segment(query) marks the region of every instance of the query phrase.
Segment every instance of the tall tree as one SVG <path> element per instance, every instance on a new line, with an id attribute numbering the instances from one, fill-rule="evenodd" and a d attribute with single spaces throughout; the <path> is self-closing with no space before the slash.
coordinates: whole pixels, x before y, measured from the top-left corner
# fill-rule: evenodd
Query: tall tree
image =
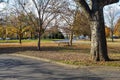
<path id="1" fill-rule="evenodd" d="M 107 47 L 105 33 L 104 19 L 103 16 L 103 7 L 106 5 L 114 3 L 120 1 L 118 0 L 91 0 L 89 1 L 93 4 L 89 5 L 88 2 L 85 0 L 77 0 L 84 9 L 88 14 L 91 20 L 92 26 L 91 24 L 92 35 L 91 33 L 92 37 L 91 44 L 91 49 L 92 59 L 95 61 L 99 61 L 103 60 L 104 61 L 108 61 L 109 59 L 107 49 Z M 90 5 L 92 7 L 89 7 Z"/>
<path id="2" fill-rule="evenodd" d="M 74 34 L 79 36 L 80 35 L 85 35 L 86 37 L 86 35 L 90 37 L 91 37 L 90 23 L 89 19 L 88 18 L 84 13 L 85 12 L 80 11 L 82 12 L 79 11 L 76 15 L 76 17 L 74 21 L 74 26 L 73 31 L 74 29 Z"/>
<path id="3" fill-rule="evenodd" d="M 19 43 L 21 44 L 22 43 L 22 38 L 24 33 L 27 31 L 28 23 L 27 21 L 28 21 L 28 16 L 23 13 L 21 13 L 16 15 L 12 15 L 12 17 L 9 18 L 9 24 L 7 24 L 13 26 L 14 29 L 13 32 L 17 34 L 17 36 L 19 38 Z M 11 31 L 12 31 L 12 30 Z"/>
<path id="4" fill-rule="evenodd" d="M 66 28 L 67 30 L 66 31 L 68 32 L 69 36 L 69 45 L 72 46 L 72 44 L 73 40 L 72 42 L 74 32 L 73 28 L 74 30 L 74 22 L 76 19 L 76 15 L 78 14 L 79 10 L 79 9 L 76 5 L 75 9 L 71 9 L 69 6 L 71 5 L 67 5 L 65 8 L 65 12 L 63 11 L 62 10 L 62 14 L 60 14 L 62 21 L 65 21 L 66 27 L 62 29 L 64 29 L 64 32 Z"/>
<path id="5" fill-rule="evenodd" d="M 34 25 L 38 27 L 38 47 L 39 51 L 41 48 L 40 43 L 41 45 L 41 38 L 43 34 L 51 23 L 57 16 L 57 13 L 59 13 L 61 7 L 65 5 L 65 0 L 31 0 L 31 4 L 32 2 L 31 6 L 33 7 L 29 7 L 30 5 L 29 4 L 29 0 L 18 0 L 18 2 L 22 8 L 25 13 L 28 14 L 28 12 L 31 12 L 37 15 L 36 18 L 37 16 L 37 25 Z M 33 21 L 32 17 L 31 20 L 32 21 Z"/>
<path id="6" fill-rule="evenodd" d="M 78 5 L 76 5 L 75 1 L 73 6 L 73 4 L 70 4 L 70 2 L 67 3 L 69 4 L 65 6 L 63 12 L 62 10 L 62 14 L 60 14 L 62 21 L 64 21 L 65 24 L 63 30 L 64 32 L 68 32 L 65 34 L 68 34 L 69 40 L 69 45 L 72 46 L 73 39 L 73 35 L 76 35 L 85 34 L 83 33 L 87 34 L 87 31 L 84 29 L 89 26 L 89 22 L 88 19 L 81 10 Z M 72 9 L 71 7 L 72 5 Z M 85 27 L 82 27 L 83 26 Z"/>
<path id="7" fill-rule="evenodd" d="M 107 7 L 108 10 L 106 10 L 104 15 L 106 16 L 106 19 L 109 24 L 108 28 L 109 26 L 110 28 L 110 36 L 112 40 L 113 43 L 114 41 L 114 37 L 113 39 L 114 34 L 115 24 L 116 17 L 118 14 L 117 13 L 117 9 L 114 4 L 113 6 L 109 5 L 109 6 L 104 7 L 106 8 Z"/>

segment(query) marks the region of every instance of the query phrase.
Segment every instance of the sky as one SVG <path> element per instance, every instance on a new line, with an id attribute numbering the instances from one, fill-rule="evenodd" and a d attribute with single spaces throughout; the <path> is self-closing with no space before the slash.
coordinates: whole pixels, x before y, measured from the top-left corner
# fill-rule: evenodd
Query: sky
<path id="1" fill-rule="evenodd" d="M 120 19 L 120 0 L 119 2 L 114 4 L 105 6 L 104 8 L 104 12 L 105 24 L 106 25 L 109 27 L 111 27 L 112 26 L 110 22 L 111 18 L 113 21 L 113 26 L 114 25 L 115 25 L 118 19 L 119 17 Z M 7 5 L 4 3 L 0 3 L 0 13 Z M 9 0 L 11 1 L 10 4 L 14 3 L 12 1 L 14 0 Z M 110 13 L 113 14 L 112 18 L 111 16 L 110 18 Z M 113 16 L 114 16 L 114 20 L 113 20 Z"/>
<path id="2" fill-rule="evenodd" d="M 119 3 L 108 5 L 104 7 L 104 15 L 105 19 L 104 17 L 105 21 L 105 25 L 109 27 L 114 26 L 116 26 L 114 25 L 118 22 L 117 21 L 120 17 L 120 1 Z"/>
<path id="3" fill-rule="evenodd" d="M 5 3 L 0 3 L 0 11 L 3 10 L 4 7 L 5 9 L 6 5 Z"/>

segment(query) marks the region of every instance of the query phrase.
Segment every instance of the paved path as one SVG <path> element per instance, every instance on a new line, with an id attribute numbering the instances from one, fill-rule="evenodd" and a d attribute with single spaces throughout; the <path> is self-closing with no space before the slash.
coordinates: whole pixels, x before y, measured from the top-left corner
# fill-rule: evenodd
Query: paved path
<path id="1" fill-rule="evenodd" d="M 29 59 L 20 57 L 18 57 L 7 55 L 3 54 L 5 55 L 0 55 L 0 80 L 120 80 L 120 69 L 118 68 L 113 69 L 108 67 L 109 68 L 93 68 L 93 67 L 76 69 L 67 68 L 62 66 L 60 66 L 53 64 L 49 63 L 36 60 Z"/>

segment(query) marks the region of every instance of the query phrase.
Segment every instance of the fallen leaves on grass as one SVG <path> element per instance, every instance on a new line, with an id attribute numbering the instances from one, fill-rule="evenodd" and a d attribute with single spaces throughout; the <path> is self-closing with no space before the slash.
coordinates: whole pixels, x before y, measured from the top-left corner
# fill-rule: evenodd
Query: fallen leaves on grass
<path id="1" fill-rule="evenodd" d="M 90 58 L 90 44 L 85 43 L 84 45 L 84 43 L 80 44 L 79 42 L 79 44 L 75 44 L 72 46 L 58 46 L 57 44 L 53 43 L 42 43 L 42 51 L 38 51 L 36 47 L 36 43 L 25 43 L 27 44 L 23 43 L 25 44 L 0 44 L 0 51 L 1 53 L 20 54 L 31 56 L 42 58 L 44 58 L 60 62 L 68 64 L 77 65 L 94 66 L 113 66 L 120 67 L 120 53 L 119 46 L 117 46 L 110 44 L 108 48 L 109 53 L 111 54 L 109 54 L 110 58 L 114 61 L 102 62 L 93 62 Z"/>

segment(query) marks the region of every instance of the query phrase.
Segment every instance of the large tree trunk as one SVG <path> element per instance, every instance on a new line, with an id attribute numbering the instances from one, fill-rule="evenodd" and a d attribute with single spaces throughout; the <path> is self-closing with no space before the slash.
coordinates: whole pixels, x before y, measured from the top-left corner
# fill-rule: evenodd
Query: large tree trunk
<path id="1" fill-rule="evenodd" d="M 100 52 L 100 60 L 103 61 L 109 61 L 109 59 L 107 49 L 106 37 L 105 30 L 104 20 L 103 11 L 103 7 L 100 7 L 99 10 L 99 27 L 98 25 L 99 28 L 98 29 L 100 34 L 99 38 L 99 42 L 100 46 L 99 44 Z"/>
<path id="2" fill-rule="evenodd" d="M 97 20 L 95 20 L 91 22 L 91 33 L 92 31 L 91 36 L 91 50 L 92 60 L 97 61 L 99 61 L 100 60 L 99 55 L 99 48 L 98 35 L 97 31 L 98 32 L 97 30 L 98 24 Z"/>
<path id="3" fill-rule="evenodd" d="M 107 49 L 106 39 L 105 34 L 105 28 L 104 23 L 103 12 L 102 7 L 99 11 L 95 11 L 97 12 L 93 14 L 92 17 L 92 24 L 91 28 L 92 32 L 91 37 L 92 35 L 91 40 L 91 49 L 92 59 L 95 61 L 108 61 L 109 59 Z"/>

